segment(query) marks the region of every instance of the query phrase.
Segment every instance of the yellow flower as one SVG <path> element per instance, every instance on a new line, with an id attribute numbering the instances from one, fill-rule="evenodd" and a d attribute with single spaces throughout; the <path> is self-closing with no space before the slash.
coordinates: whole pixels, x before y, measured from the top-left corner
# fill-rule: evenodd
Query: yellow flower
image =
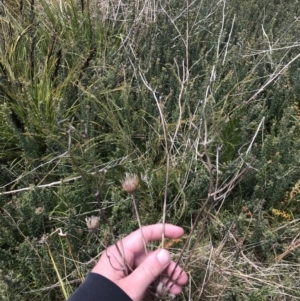
<path id="1" fill-rule="evenodd" d="M 90 216 L 92 217 L 86 217 L 85 219 L 87 227 L 90 232 L 95 232 L 97 229 L 99 225 L 99 218 L 95 216 Z"/>
<path id="2" fill-rule="evenodd" d="M 139 179 L 137 175 L 136 174 L 132 174 L 126 173 L 125 179 L 121 182 L 123 190 L 129 193 L 133 193 L 136 189 L 139 183 Z"/>

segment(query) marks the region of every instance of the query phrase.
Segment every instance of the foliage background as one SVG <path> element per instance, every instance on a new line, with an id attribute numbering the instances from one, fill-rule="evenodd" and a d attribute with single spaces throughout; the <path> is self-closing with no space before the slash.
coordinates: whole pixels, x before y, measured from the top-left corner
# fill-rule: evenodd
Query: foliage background
<path id="1" fill-rule="evenodd" d="M 138 227 L 130 197 L 119 186 L 126 172 L 137 173 L 141 180 L 136 196 L 142 224 L 159 223 L 165 213 L 167 222 L 183 226 L 187 233 L 181 242 L 170 242 L 169 247 L 175 260 L 178 256 L 185 240 L 190 240 L 181 260 L 190 276 L 190 282 L 178 300 L 299 300 L 299 236 L 298 224 L 300 188 L 299 159 L 299 103 L 300 99 L 299 32 L 300 22 L 298 1 L 173 1 L 73 1 L 41 1 L 0 1 L 0 169 L 0 220 L 1 226 L 0 247 L 0 300 L 61 300 L 68 297 L 81 282 L 104 248 L 113 242 L 107 224 L 102 219 L 97 233 L 102 244 L 86 229 L 85 216 L 99 215 L 99 209 L 94 196 L 106 172 L 105 180 L 100 193 L 100 200 L 117 236 L 122 237 Z M 211 179 L 221 190 L 242 167 L 247 165 L 247 170 L 226 194 L 218 193 L 206 203 Z M 191 225 L 200 211 L 201 221 L 189 238 Z"/>

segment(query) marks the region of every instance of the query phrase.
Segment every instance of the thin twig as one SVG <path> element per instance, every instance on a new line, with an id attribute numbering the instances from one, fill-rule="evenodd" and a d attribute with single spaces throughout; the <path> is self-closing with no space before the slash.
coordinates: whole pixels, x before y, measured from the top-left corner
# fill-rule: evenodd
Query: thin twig
<path id="1" fill-rule="evenodd" d="M 164 247 L 165 235 L 165 228 L 166 212 L 167 196 L 169 179 L 170 159 L 170 153 L 168 145 L 167 130 L 166 122 L 165 119 L 161 104 L 160 103 L 156 95 L 156 91 L 150 86 L 145 77 L 141 72 L 139 69 L 139 74 L 143 82 L 148 89 L 152 94 L 155 100 L 159 113 L 163 129 L 165 143 L 166 159 L 166 173 L 165 186 L 164 193 L 163 210 L 162 225 L 163 223 L 162 236 L 162 248 Z"/>
<path id="2" fill-rule="evenodd" d="M 5 213 L 11 220 L 13 224 L 24 239 L 30 246 L 31 248 L 35 253 L 38 258 L 42 269 L 44 273 L 44 275 L 47 279 L 49 283 L 51 282 L 47 275 L 49 274 L 44 270 L 43 261 L 41 257 L 40 258 L 39 252 L 38 252 L 30 241 L 28 237 L 24 235 L 24 234 L 20 228 L 19 225 L 14 219 L 8 211 L 4 208 L 1 209 L 5 212 Z"/>
<path id="3" fill-rule="evenodd" d="M 110 234 L 112 235 L 114 245 L 121 258 L 123 263 L 121 265 L 125 276 L 129 275 L 128 274 L 128 266 L 124 256 L 120 249 L 118 245 L 117 240 L 114 233 L 113 228 L 108 218 L 105 213 L 104 208 L 103 210 L 102 203 L 100 197 L 100 192 L 104 183 L 105 180 L 106 170 L 104 170 L 101 183 L 99 185 L 98 183 L 97 191 L 94 195 L 95 198 L 98 204 L 99 210 L 101 215 L 105 221 L 108 226 L 110 230 Z"/>
<path id="4" fill-rule="evenodd" d="M 246 103 L 248 104 L 253 100 L 255 100 L 260 93 L 264 91 L 266 87 L 274 81 L 278 77 L 295 61 L 300 57 L 300 53 L 299 53 L 277 72 L 278 67 L 276 69 L 266 82 L 258 89 L 258 91 L 251 96 Z"/>

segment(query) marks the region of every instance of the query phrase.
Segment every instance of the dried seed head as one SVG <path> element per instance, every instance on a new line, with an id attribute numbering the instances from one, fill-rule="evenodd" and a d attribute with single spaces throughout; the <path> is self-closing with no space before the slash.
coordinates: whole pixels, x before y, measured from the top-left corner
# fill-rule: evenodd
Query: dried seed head
<path id="1" fill-rule="evenodd" d="M 155 295 L 159 298 L 161 299 L 166 297 L 168 293 L 168 288 L 163 284 L 164 283 L 160 281 L 157 286 L 156 289 L 156 293 Z"/>
<path id="2" fill-rule="evenodd" d="M 48 238 L 48 235 L 47 234 L 43 234 L 41 238 L 38 242 L 42 244 L 47 242 Z"/>
<path id="3" fill-rule="evenodd" d="M 99 225 L 99 218 L 95 216 L 90 216 L 92 217 L 86 217 L 85 219 L 87 227 L 90 232 L 95 232 L 97 229 Z"/>
<path id="4" fill-rule="evenodd" d="M 136 174 L 132 174 L 126 173 L 125 179 L 121 182 L 122 186 L 123 189 L 128 193 L 133 193 L 136 189 L 139 183 L 139 179 L 137 175 Z"/>
<path id="5" fill-rule="evenodd" d="M 161 281 L 160 281 L 156 287 L 156 291 L 155 296 L 160 299 L 167 300 L 173 300 L 176 296 L 173 294 L 169 293 L 169 290 L 167 286 Z"/>
<path id="6" fill-rule="evenodd" d="M 43 207 L 37 207 L 35 210 L 35 214 L 38 215 L 40 215 L 44 213 L 45 212 L 45 208 Z"/>

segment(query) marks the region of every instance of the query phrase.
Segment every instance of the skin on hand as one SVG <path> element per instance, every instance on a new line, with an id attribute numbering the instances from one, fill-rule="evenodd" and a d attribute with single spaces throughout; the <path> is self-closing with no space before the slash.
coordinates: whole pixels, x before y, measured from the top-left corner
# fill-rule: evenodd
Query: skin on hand
<path id="1" fill-rule="evenodd" d="M 141 230 L 138 229 L 117 243 L 119 248 L 123 254 L 124 260 L 132 271 L 129 270 L 129 275 L 125 277 L 123 268 L 124 264 L 123 260 L 120 256 L 115 245 L 110 246 L 102 255 L 100 259 L 91 272 L 97 273 L 109 279 L 117 285 L 134 301 L 139 301 L 143 299 L 148 288 L 158 276 L 162 274 L 170 276 L 176 265 L 174 261 L 171 261 L 169 251 L 162 249 L 148 252 L 147 256 L 145 253 Z M 168 286 L 172 286 L 169 293 L 176 295 L 180 293 L 183 285 L 187 283 L 188 279 L 187 274 L 178 266 L 171 280 L 177 280 L 176 284 L 171 281 Z M 142 228 L 146 244 L 151 241 L 160 240 L 162 236 L 163 227 L 162 223 L 146 226 Z M 184 232 L 182 228 L 169 224 L 165 224 L 165 237 L 170 238 L 180 238 Z M 166 276 L 161 281 L 166 282 Z"/>

